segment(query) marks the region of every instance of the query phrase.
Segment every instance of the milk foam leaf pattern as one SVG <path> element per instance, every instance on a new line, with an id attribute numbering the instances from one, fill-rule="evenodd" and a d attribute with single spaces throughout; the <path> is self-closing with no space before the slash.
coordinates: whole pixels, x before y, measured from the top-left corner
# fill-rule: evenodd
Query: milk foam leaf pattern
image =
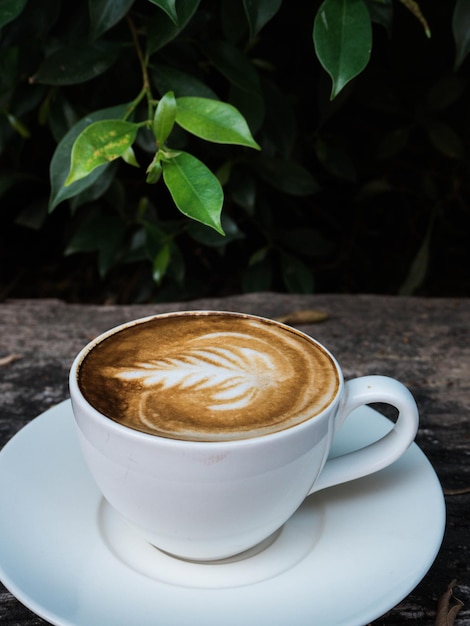
<path id="1" fill-rule="evenodd" d="M 209 408 L 216 410 L 223 410 L 245 406 L 261 391 L 266 392 L 266 388 L 277 384 L 277 379 L 271 375 L 275 369 L 268 355 L 251 348 L 231 345 L 227 348 L 220 348 L 208 345 L 201 348 L 190 349 L 182 356 L 168 357 L 134 365 L 128 370 L 121 370 L 116 373 L 117 377 L 126 380 L 140 380 L 145 387 L 168 388 L 194 392 L 201 390 L 209 391 Z M 229 335 L 226 340 L 231 341 Z"/>
<path id="2" fill-rule="evenodd" d="M 136 137 L 139 125 L 134 123 L 121 120 L 104 120 L 90 124 L 77 138 L 72 149 L 70 172 L 65 182 L 66 186 L 89 175 L 93 170 L 102 165 L 110 162 L 126 154 Z"/>
<path id="3" fill-rule="evenodd" d="M 217 143 L 241 145 L 259 150 L 260 148 L 252 136 L 246 120 L 237 109 L 230 104 L 208 98 L 190 97 L 176 98 L 176 123 L 187 131 L 205 140 Z"/>
<path id="4" fill-rule="evenodd" d="M 223 202 L 223 190 L 216 176 L 200 161 L 195 157 L 185 152 L 180 152 L 175 156 L 169 159 L 162 159 L 163 179 L 177 207 L 184 215 L 215 229 L 219 234 L 224 234 L 221 224 L 221 213 Z"/>
<path id="5" fill-rule="evenodd" d="M 370 57 L 372 46 L 372 32 L 370 15 L 364 0 L 324 0 L 317 13 L 314 23 L 313 37 L 316 54 L 323 67 L 331 77 L 333 82 L 331 94 L 331 99 L 335 98 L 345 85 L 360 73 L 367 65 Z"/>

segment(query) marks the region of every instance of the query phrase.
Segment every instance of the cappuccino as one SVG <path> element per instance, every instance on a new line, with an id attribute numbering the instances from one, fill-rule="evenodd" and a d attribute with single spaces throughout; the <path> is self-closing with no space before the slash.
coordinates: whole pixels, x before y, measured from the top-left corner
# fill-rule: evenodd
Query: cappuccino
<path id="1" fill-rule="evenodd" d="M 144 319 L 113 331 L 91 347 L 79 365 L 77 378 L 81 392 L 92 406 L 107 417 L 133 429 L 167 438 L 197 441 L 219 441 L 251 438 L 286 429 L 313 417 L 329 406 L 337 394 L 340 383 L 338 370 L 332 357 L 318 344 L 295 329 L 253 316 L 234 313 L 199 311 L 167 314 Z"/>

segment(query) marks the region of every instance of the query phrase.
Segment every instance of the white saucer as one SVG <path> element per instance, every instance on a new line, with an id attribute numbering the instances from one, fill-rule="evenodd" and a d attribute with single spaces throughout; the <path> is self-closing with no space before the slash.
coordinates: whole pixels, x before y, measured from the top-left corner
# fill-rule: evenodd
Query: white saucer
<path id="1" fill-rule="evenodd" d="M 3 500 L 0 515 L 0 580 L 23 604 L 52 624 L 62 626 L 221 626 L 287 626 L 295 622 L 296 626 L 364 626 L 391 609 L 413 590 L 431 566 L 443 539 L 445 510 L 441 488 L 433 468 L 416 444 L 392 466 L 374 475 L 312 495 L 265 549 L 219 564 L 197 564 L 178 560 L 146 545 L 116 516 L 102 500 L 82 460 L 76 441 L 70 403 L 66 401 L 35 419 L 23 429 L 0 451 L 0 491 Z M 359 447 L 383 435 L 390 427 L 390 421 L 368 407 L 357 410 L 346 422 L 336 438 L 333 454 Z"/>

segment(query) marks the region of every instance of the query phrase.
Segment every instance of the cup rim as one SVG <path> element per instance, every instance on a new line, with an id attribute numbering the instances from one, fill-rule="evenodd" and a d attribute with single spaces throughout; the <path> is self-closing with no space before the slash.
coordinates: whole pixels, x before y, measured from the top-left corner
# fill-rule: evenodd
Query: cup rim
<path id="1" fill-rule="evenodd" d="M 74 359 L 69 371 L 69 389 L 73 401 L 81 404 L 83 409 L 96 420 L 108 428 L 127 437 L 147 441 L 159 441 L 168 446 L 193 446 L 201 450 L 203 446 L 215 447 L 214 445 L 228 447 L 253 445 L 257 442 L 287 437 L 289 433 L 296 433 L 308 428 L 312 421 L 322 421 L 339 403 L 344 386 L 344 378 L 340 365 L 332 353 L 319 341 L 300 330 L 285 323 L 258 315 L 229 310 L 195 309 L 187 309 L 154 314 L 130 320 L 117 325 L 101 333 L 87 343 L 79 352 Z M 94 407 L 85 397 L 80 388 L 77 377 L 80 365 L 90 351 L 97 345 L 109 337 L 127 328 L 159 318 L 178 317 L 189 315 L 229 315 L 241 318 L 257 320 L 294 333 L 314 344 L 318 347 L 328 356 L 336 371 L 338 380 L 338 384 L 335 395 L 326 407 L 313 416 L 293 425 L 271 432 L 243 438 L 212 440 L 198 440 L 171 438 L 155 433 L 147 433 L 123 424 L 107 416 Z"/>

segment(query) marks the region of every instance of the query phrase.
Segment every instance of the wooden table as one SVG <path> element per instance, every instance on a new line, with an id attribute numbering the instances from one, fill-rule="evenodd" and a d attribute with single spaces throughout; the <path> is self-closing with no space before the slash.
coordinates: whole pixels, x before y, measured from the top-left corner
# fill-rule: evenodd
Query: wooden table
<path id="1" fill-rule="evenodd" d="M 447 510 L 447 529 L 441 549 L 431 569 L 415 590 L 389 613 L 374 622 L 374 626 L 402 626 L 409 623 L 415 626 L 435 625 L 438 600 L 452 582 L 456 580 L 451 607 L 459 599 L 464 603 L 454 622 L 458 626 L 470 626 L 470 534 L 468 529 L 470 489 L 470 444 L 469 435 L 470 383 L 470 345 L 469 340 L 470 300 L 405 298 L 359 295 L 328 295 L 306 296 L 271 294 L 252 294 L 225 298 L 159 305 L 101 306 L 68 304 L 55 300 L 7 301 L 0 306 L 0 448 L 34 417 L 68 397 L 67 374 L 73 358 L 83 345 L 102 331 L 128 320 L 163 311 L 206 308 L 241 311 L 276 318 L 302 310 L 319 311 L 326 313 L 325 321 L 316 322 L 308 318 L 293 324 L 319 339 L 338 357 L 346 378 L 375 373 L 397 377 L 410 388 L 420 407 L 421 421 L 417 442 L 434 466 L 444 490 Z M 4 587 L 0 585 L 0 623 L 12 626 L 38 626 L 46 623 L 20 604 Z"/>

